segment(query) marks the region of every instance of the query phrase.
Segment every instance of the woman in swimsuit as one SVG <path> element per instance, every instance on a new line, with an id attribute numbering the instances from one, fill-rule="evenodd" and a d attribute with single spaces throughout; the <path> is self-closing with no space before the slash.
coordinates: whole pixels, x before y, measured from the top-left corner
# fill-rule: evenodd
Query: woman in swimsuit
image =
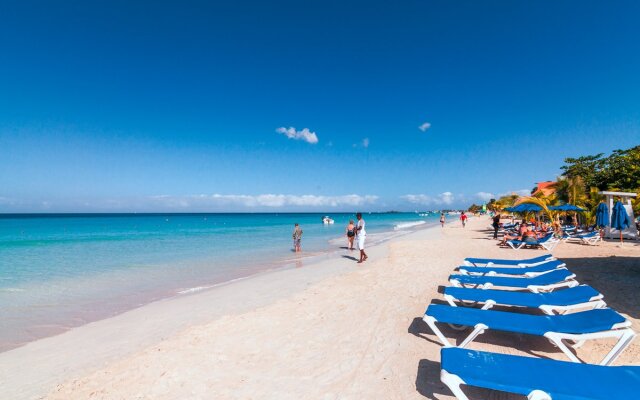
<path id="1" fill-rule="evenodd" d="M 294 228 L 293 234 L 292 234 L 294 250 L 297 253 L 301 251 L 301 239 L 303 232 L 298 223 L 295 223 Z"/>
<path id="2" fill-rule="evenodd" d="M 353 250 L 354 249 L 353 245 L 354 245 L 355 232 L 355 228 L 354 221 L 350 220 L 348 225 L 346 229 L 346 234 L 348 242 L 348 246 L 347 246 L 349 250 Z"/>

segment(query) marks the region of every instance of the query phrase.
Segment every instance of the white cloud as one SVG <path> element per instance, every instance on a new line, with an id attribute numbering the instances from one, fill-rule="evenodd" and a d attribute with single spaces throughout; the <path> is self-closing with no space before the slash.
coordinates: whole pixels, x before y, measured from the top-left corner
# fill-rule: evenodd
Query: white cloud
<path id="1" fill-rule="evenodd" d="M 432 125 L 428 122 L 426 122 L 422 124 L 417 128 L 419 129 L 423 132 L 426 132 L 431 126 Z"/>
<path id="2" fill-rule="evenodd" d="M 307 127 L 298 132 L 294 127 L 284 128 L 286 127 L 280 127 L 276 129 L 276 132 L 284 135 L 290 139 L 307 141 L 307 143 L 314 144 L 318 143 L 318 138 L 315 132 L 311 132 Z"/>
<path id="3" fill-rule="evenodd" d="M 362 145 L 364 148 L 368 148 L 368 147 L 370 143 L 370 142 L 369 138 L 364 138 L 362 141 Z"/>
<path id="4" fill-rule="evenodd" d="M 486 192 L 481 192 L 483 191 L 476 193 L 475 197 L 482 201 L 486 202 L 493 198 L 497 198 L 496 197 L 493 193 Z"/>
<path id="5" fill-rule="evenodd" d="M 174 196 L 163 195 L 159 196 L 154 196 L 151 198 L 157 205 L 172 208 L 192 208 L 213 207 L 276 208 L 288 206 L 295 207 L 328 207 L 351 206 L 360 206 L 368 204 L 374 204 L 377 200 L 379 196 L 371 195 L 362 195 L 353 194 L 334 196 L 298 195 L 276 194 L 244 195 L 232 194 L 229 195 L 217 194 L 208 195 L 202 194 L 200 195 Z"/>
<path id="6" fill-rule="evenodd" d="M 0 205 L 12 205 L 16 203 L 16 201 L 12 199 L 5 197 L 1 197 L 0 195 Z"/>
<path id="7" fill-rule="evenodd" d="M 503 196 L 513 195 L 514 194 L 520 196 L 530 196 L 531 194 L 531 190 L 529 189 L 520 189 L 518 190 L 514 190 L 498 194 L 497 195 L 496 199 Z"/>
<path id="8" fill-rule="evenodd" d="M 429 205 L 450 205 L 456 200 L 454 194 L 451 192 L 443 192 L 436 196 L 432 196 L 425 194 L 408 194 L 400 197 L 412 204 Z"/>
<path id="9" fill-rule="evenodd" d="M 406 194 L 408 195 L 401 196 L 401 198 L 411 203 L 415 204 L 419 204 L 428 205 L 433 203 L 434 201 L 433 197 L 430 196 L 425 194 Z"/>
<path id="10" fill-rule="evenodd" d="M 441 202 L 447 205 L 449 205 L 454 201 L 454 197 L 453 193 L 449 192 L 444 192 L 439 195 L 439 198 Z"/>

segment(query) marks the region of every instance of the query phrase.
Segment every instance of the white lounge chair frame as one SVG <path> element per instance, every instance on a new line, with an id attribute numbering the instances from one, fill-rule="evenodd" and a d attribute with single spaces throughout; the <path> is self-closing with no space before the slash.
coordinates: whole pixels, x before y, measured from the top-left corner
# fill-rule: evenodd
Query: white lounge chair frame
<path id="1" fill-rule="evenodd" d="M 591 237 L 586 238 L 580 236 L 568 237 L 563 240 L 566 242 L 578 242 L 584 244 L 591 245 L 595 245 L 599 243 L 602 239 L 600 235 L 598 233 L 598 235 Z"/>
<path id="2" fill-rule="evenodd" d="M 615 325 L 609 330 L 600 332 L 584 334 L 569 334 L 554 332 L 546 332 L 543 336 L 562 351 L 572 362 L 579 363 L 583 362 L 574 355 L 564 341 L 570 341 L 574 342 L 570 347 L 578 349 L 581 346 L 588 340 L 607 338 L 617 338 L 618 340 L 612 349 L 603 359 L 599 364 L 602 365 L 608 365 L 613 362 L 626 347 L 628 347 L 635 336 L 635 332 L 630 327 L 632 322 L 626 321 Z M 442 343 L 446 347 L 454 347 L 435 324 L 437 322 L 434 317 L 425 315 L 423 319 Z M 463 349 L 477 337 L 485 332 L 489 327 L 484 324 L 480 323 L 475 325 L 472 331 L 458 347 Z"/>
<path id="3" fill-rule="evenodd" d="M 556 258 L 552 256 L 548 256 L 550 257 L 546 259 L 538 262 L 530 263 L 520 263 L 515 265 L 509 264 L 504 265 L 499 263 L 488 262 L 485 266 L 488 267 L 496 265 L 508 267 L 530 267 L 539 265 L 547 262 L 550 261 L 556 260 Z M 467 266 L 478 266 L 471 262 L 467 261 L 468 260 L 463 260 L 463 264 Z"/>
<path id="4" fill-rule="evenodd" d="M 441 370 L 441 380 L 444 384 L 448 386 L 458 400 L 470 400 L 464 393 L 461 389 L 460 385 L 467 384 L 459 376 L 449 373 L 445 370 Z M 553 400 L 548 394 L 542 391 L 538 390 L 533 390 L 527 397 L 528 400 Z"/>
<path id="5" fill-rule="evenodd" d="M 526 246 L 540 246 L 551 253 L 555 247 L 562 241 L 554 237 L 552 237 L 543 242 L 535 243 L 528 243 L 521 241 L 517 246 L 511 241 L 506 242 L 513 250 L 518 250 Z"/>
<path id="6" fill-rule="evenodd" d="M 604 308 L 608 305 L 602 300 L 603 296 L 601 293 L 590 301 L 576 304 L 563 306 L 561 305 L 541 305 L 537 308 L 548 315 L 558 315 L 567 314 L 572 312 L 579 311 L 602 308 Z M 449 305 L 454 307 L 458 307 L 457 302 L 468 304 L 485 303 L 481 308 L 483 310 L 488 310 L 497 304 L 504 306 L 512 306 L 512 305 L 500 303 L 490 299 L 484 302 L 480 302 L 458 299 L 453 296 L 448 294 L 442 295 Z"/>
<path id="7" fill-rule="evenodd" d="M 475 272 L 470 272 L 464 268 L 464 266 L 459 267 L 457 272 L 462 275 L 477 276 L 495 276 L 514 277 L 521 276 L 530 277 L 534 277 L 538 276 L 555 271 L 557 269 L 567 269 L 565 263 L 557 265 L 555 269 L 551 269 L 544 271 L 535 271 L 524 272 L 520 275 L 508 274 L 500 274 L 500 268 L 496 268 L 492 270 L 489 270 L 491 268 L 485 267 L 478 267 L 481 268 L 486 268 L 490 271 L 484 273 L 473 271 Z M 516 266 L 513 268 L 521 268 L 525 271 L 527 267 Z"/>
<path id="8" fill-rule="evenodd" d="M 547 285 L 529 285 L 525 288 L 519 287 L 515 289 L 523 290 L 525 289 L 534 293 L 549 292 L 559 288 L 568 288 L 577 286 L 580 284 L 574 279 L 576 274 L 572 274 L 566 278 L 565 281 Z M 479 289 L 489 289 L 495 286 L 492 283 L 488 282 L 484 284 L 475 285 L 469 284 L 462 284 L 459 280 L 455 279 L 450 279 L 449 281 L 452 286 L 457 287 L 471 287 Z M 527 279 L 525 278 L 514 278 L 517 279 Z"/>

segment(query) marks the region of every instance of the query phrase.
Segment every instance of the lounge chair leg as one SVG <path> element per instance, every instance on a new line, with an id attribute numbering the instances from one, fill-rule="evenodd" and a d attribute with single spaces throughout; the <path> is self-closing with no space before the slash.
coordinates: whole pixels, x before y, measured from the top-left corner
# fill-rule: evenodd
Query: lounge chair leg
<path id="1" fill-rule="evenodd" d="M 554 335 L 545 335 L 550 341 L 550 342 L 556 346 L 573 362 L 578 363 L 582 363 L 582 361 L 563 343 L 562 338 L 557 337 Z"/>
<path id="2" fill-rule="evenodd" d="M 480 309 L 485 310 L 487 310 L 492 308 L 496 303 L 495 301 L 491 300 L 487 300 L 487 301 L 483 307 Z"/>
<path id="3" fill-rule="evenodd" d="M 636 335 L 635 332 L 630 329 L 626 329 L 617 343 L 601 362 L 600 365 L 606 366 L 611 364 L 629 345 Z"/>
<path id="4" fill-rule="evenodd" d="M 453 297 L 449 295 L 446 294 L 443 296 L 444 298 L 450 306 L 455 307 L 457 307 L 457 304 L 455 302 Z"/>
<path id="5" fill-rule="evenodd" d="M 467 396 L 463 393 L 460 387 L 464 382 L 456 375 L 451 374 L 447 372 L 444 368 L 441 372 L 441 380 L 453 393 L 455 397 L 459 400 L 469 400 Z"/>
<path id="6" fill-rule="evenodd" d="M 436 326 L 435 323 L 436 320 L 433 317 L 424 315 L 423 319 L 442 343 L 443 343 L 444 347 L 454 347 L 449 341 Z"/>
<path id="7" fill-rule="evenodd" d="M 489 326 L 480 323 L 480 324 L 475 325 L 474 329 L 469 335 L 458 347 L 460 348 L 464 348 L 472 341 L 478 336 L 483 333 L 488 327 Z"/>

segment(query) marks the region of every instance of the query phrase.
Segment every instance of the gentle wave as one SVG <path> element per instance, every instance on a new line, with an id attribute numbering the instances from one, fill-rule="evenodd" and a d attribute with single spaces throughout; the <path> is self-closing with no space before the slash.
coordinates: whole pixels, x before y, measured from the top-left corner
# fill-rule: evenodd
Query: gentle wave
<path id="1" fill-rule="evenodd" d="M 13 288 L 10 287 L 6 288 L 0 288 L 0 292 L 24 292 L 25 290 L 26 289 L 17 288 Z"/>
<path id="2" fill-rule="evenodd" d="M 223 282 L 205 286 L 199 286 L 185 289 L 177 291 L 177 294 L 181 295 L 199 292 L 228 284 L 249 278 L 249 276 L 240 277 L 233 279 L 227 280 Z"/>
<path id="3" fill-rule="evenodd" d="M 394 226 L 394 230 L 399 230 L 408 228 L 425 224 L 427 222 L 425 221 L 415 221 L 411 222 L 405 222 L 397 224 Z"/>
<path id="4" fill-rule="evenodd" d="M 216 286 L 217 285 L 211 285 L 207 286 L 202 286 L 190 288 L 178 291 L 177 293 L 180 294 L 186 294 L 193 293 L 205 290 L 210 289 Z"/>

